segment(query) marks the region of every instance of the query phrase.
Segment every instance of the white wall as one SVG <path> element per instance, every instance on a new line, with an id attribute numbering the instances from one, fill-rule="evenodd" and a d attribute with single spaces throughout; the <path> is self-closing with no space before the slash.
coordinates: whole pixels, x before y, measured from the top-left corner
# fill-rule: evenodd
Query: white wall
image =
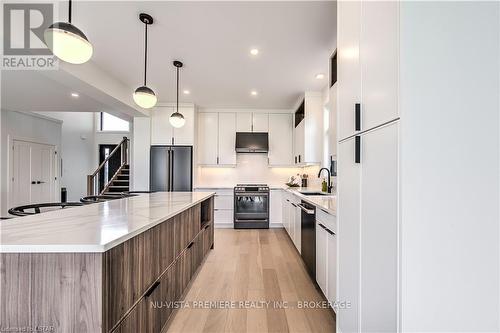
<path id="1" fill-rule="evenodd" d="M 94 113 L 90 112 L 45 112 L 44 115 L 61 120 L 63 122 L 62 127 L 62 138 L 61 151 L 60 155 L 62 159 L 63 170 L 62 171 L 61 186 L 66 187 L 68 196 L 68 201 L 77 201 L 87 193 L 86 177 L 95 170 L 96 166 L 94 150 L 95 145 L 94 140 Z"/>
<path id="2" fill-rule="evenodd" d="M 231 187 L 239 183 L 266 183 L 270 185 L 284 185 L 287 181 L 289 177 L 302 172 L 301 168 L 290 167 L 270 168 L 268 166 L 267 154 L 240 154 L 237 154 L 237 167 L 200 167 L 196 168 L 197 175 L 195 187 L 212 186 L 227 186 Z"/>
<path id="3" fill-rule="evenodd" d="M 2 128 L 0 141 L 1 147 L 1 152 L 0 167 L 1 171 L 0 176 L 2 180 L 1 185 L 0 199 L 2 203 L 1 206 L 2 209 L 1 214 L 6 215 L 9 208 L 9 197 L 8 189 L 9 183 L 10 156 L 11 148 L 13 139 L 20 139 L 33 142 L 53 145 L 56 146 L 56 151 L 60 152 L 62 131 L 61 122 L 56 120 L 51 120 L 40 115 L 1 110 L 1 124 Z M 59 190 L 60 182 L 56 183 L 57 193 L 56 197 L 59 198 Z"/>
<path id="4" fill-rule="evenodd" d="M 135 117 L 133 124 L 133 152 L 131 156 L 131 188 L 136 191 L 149 191 L 150 160 L 151 134 L 151 119 L 148 117 Z"/>
<path id="5" fill-rule="evenodd" d="M 499 220 L 500 146 L 499 139 L 500 11 L 498 2 L 417 2 L 403 1 L 401 5 L 401 101 L 401 142 L 404 149 L 401 153 L 401 196 L 403 203 L 401 210 L 401 330 L 407 332 L 496 332 L 500 331 L 499 282 Z"/>

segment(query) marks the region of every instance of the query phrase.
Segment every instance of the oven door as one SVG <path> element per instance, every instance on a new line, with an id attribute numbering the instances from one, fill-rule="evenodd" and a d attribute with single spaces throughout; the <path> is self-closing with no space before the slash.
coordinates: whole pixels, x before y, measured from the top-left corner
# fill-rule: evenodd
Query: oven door
<path id="1" fill-rule="evenodd" d="M 267 221 L 269 216 L 269 193 L 255 192 L 244 192 L 240 193 L 235 193 L 234 200 L 235 200 L 234 204 L 235 218 L 236 222 L 251 220 L 255 221 L 262 220 Z"/>

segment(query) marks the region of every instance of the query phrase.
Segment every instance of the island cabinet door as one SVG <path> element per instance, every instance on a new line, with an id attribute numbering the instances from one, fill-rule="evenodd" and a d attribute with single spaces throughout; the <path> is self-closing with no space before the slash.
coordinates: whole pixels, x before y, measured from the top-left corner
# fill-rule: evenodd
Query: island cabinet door
<path id="1" fill-rule="evenodd" d="M 165 272 L 157 282 L 156 287 L 152 290 L 151 294 L 145 297 L 148 313 L 148 332 L 155 333 L 159 333 L 168 321 L 173 311 L 174 302 L 176 301 L 178 296 L 176 293 L 176 281 L 175 266 L 174 266 Z"/>
<path id="2" fill-rule="evenodd" d="M 202 249 L 203 257 L 206 255 L 211 248 L 213 243 L 213 224 L 211 223 L 207 223 L 204 227 L 203 233 L 202 236 L 203 240 L 201 241 L 203 242 Z"/>
<path id="3" fill-rule="evenodd" d="M 175 271 L 177 279 L 176 282 L 176 291 L 179 296 L 181 296 L 189 282 L 192 275 L 192 260 L 194 241 L 188 245 L 188 248 L 180 254 L 178 258 L 175 265 Z"/>
<path id="4" fill-rule="evenodd" d="M 193 240 L 200 230 L 201 217 L 200 214 L 200 206 L 198 205 L 194 207 L 181 213 L 174 217 L 174 240 L 175 254 L 177 255 L 190 244 L 191 241 Z"/>

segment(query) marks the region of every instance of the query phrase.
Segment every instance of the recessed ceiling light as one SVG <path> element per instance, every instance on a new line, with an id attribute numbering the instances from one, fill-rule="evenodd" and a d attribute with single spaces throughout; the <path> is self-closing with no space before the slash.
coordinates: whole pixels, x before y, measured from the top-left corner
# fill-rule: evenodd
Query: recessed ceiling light
<path id="1" fill-rule="evenodd" d="M 190 91 L 188 90 L 183 90 L 183 92 L 185 95 L 189 95 L 190 93 Z"/>
<path id="2" fill-rule="evenodd" d="M 250 54 L 254 56 L 258 55 L 259 51 L 258 49 L 254 48 L 250 50 Z"/>
<path id="3" fill-rule="evenodd" d="M 78 98 L 79 96 L 79 94 L 75 92 L 71 93 L 71 96 L 75 98 Z"/>
<path id="4" fill-rule="evenodd" d="M 323 73 L 319 73 L 315 75 L 316 79 L 324 79 L 325 75 Z"/>
<path id="5" fill-rule="evenodd" d="M 249 93 L 253 96 L 257 96 L 258 94 L 259 93 L 255 90 L 253 90 Z"/>

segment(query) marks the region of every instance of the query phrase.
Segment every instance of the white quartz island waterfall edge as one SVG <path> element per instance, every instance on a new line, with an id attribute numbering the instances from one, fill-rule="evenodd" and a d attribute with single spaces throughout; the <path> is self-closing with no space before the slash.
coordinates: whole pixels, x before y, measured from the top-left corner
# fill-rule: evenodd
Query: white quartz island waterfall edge
<path id="1" fill-rule="evenodd" d="M 81 253 L 92 252 L 101 253 L 106 251 L 213 196 L 215 192 L 160 192 L 149 194 L 142 194 L 138 196 L 53 211 L 35 215 L 0 221 L 0 253 Z"/>

